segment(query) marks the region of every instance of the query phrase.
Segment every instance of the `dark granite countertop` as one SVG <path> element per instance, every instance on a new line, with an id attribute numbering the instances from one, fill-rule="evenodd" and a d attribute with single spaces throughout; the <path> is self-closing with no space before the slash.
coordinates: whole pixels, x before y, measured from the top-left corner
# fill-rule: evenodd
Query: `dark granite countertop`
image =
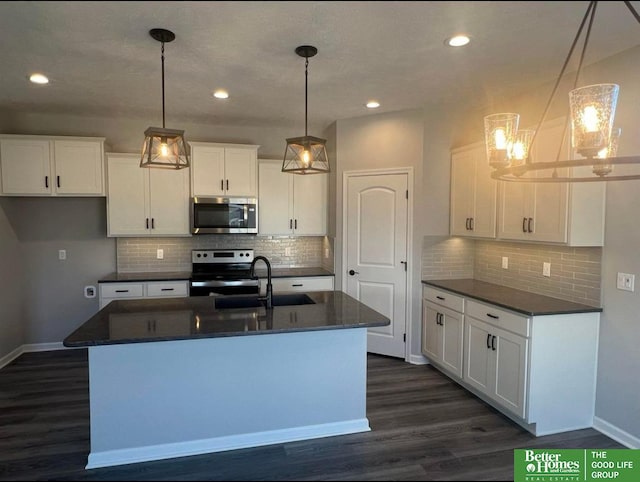
<path id="1" fill-rule="evenodd" d="M 582 304 L 559 299 L 473 279 L 449 279 L 445 280 L 423 280 L 422 283 L 447 290 L 467 297 L 486 302 L 508 309 L 530 316 L 595 312 L 602 312 L 602 308 Z"/>
<path id="2" fill-rule="evenodd" d="M 235 336 L 257 335 L 380 326 L 389 325 L 389 319 L 341 291 L 319 291 L 306 293 L 315 303 L 291 306 L 276 306 L 270 310 L 263 308 L 216 309 L 212 297 L 195 297 L 112 301 L 67 337 L 64 341 L 64 346 L 73 347 L 178 340 Z M 240 294 L 223 298 L 239 298 Z"/>
<path id="3" fill-rule="evenodd" d="M 179 272 L 142 272 L 112 273 L 98 280 L 98 283 L 146 281 L 166 281 L 189 280 L 191 276 L 191 271 L 183 271 Z M 272 278 L 299 277 L 334 276 L 334 273 L 320 267 L 274 267 L 272 270 Z M 256 276 L 267 278 L 267 272 L 266 268 L 262 268 L 258 269 L 258 264 L 256 267 Z"/>

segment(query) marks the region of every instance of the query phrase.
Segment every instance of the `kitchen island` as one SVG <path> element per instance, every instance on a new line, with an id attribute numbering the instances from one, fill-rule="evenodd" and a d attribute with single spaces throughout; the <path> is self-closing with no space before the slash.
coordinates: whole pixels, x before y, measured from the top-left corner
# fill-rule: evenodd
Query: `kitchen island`
<path id="1" fill-rule="evenodd" d="M 308 292 L 312 303 L 301 305 L 228 309 L 216 308 L 213 297 L 199 297 L 113 301 L 67 337 L 63 343 L 69 347 L 88 347 L 91 445 L 87 468 L 110 466 L 359 432 L 370 430 L 366 414 L 366 336 L 368 327 L 388 325 L 390 320 L 342 292 Z"/>

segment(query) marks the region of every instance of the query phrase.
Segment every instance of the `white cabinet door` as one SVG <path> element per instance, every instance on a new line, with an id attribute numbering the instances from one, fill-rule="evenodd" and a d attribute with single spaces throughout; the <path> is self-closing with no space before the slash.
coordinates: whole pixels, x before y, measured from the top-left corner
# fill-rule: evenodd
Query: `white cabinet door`
<path id="1" fill-rule="evenodd" d="M 466 236 L 470 235 L 470 220 L 473 215 L 473 205 L 475 174 L 475 160 L 473 151 L 468 149 L 453 152 L 451 158 L 451 182 L 450 235 Z"/>
<path id="2" fill-rule="evenodd" d="M 0 144 L 0 158 L 2 173 L 2 194 L 16 194 L 49 195 L 53 190 L 53 180 L 51 175 L 50 140 L 30 139 L 1 139 Z"/>
<path id="3" fill-rule="evenodd" d="M 475 173 L 474 198 L 474 210 L 471 223 L 472 233 L 473 237 L 496 238 L 497 197 L 498 188 L 497 181 L 491 178 L 491 169 L 486 159 L 486 155 L 484 145 L 481 145 L 474 150 L 476 164 Z"/>
<path id="4" fill-rule="evenodd" d="M 442 342 L 442 353 L 441 358 L 443 367 L 459 377 L 462 378 L 463 358 L 463 315 L 454 311 L 443 309 L 440 319 L 440 326 Z"/>
<path id="5" fill-rule="evenodd" d="M 439 324 L 439 318 L 440 314 L 437 306 L 423 300 L 422 335 L 422 352 L 431 362 L 439 362 L 442 357 L 442 335 Z"/>
<path id="6" fill-rule="evenodd" d="M 189 169 L 172 170 L 148 168 L 149 176 L 149 198 L 151 225 L 151 229 L 148 234 L 158 236 L 176 235 L 185 236 L 190 235 L 189 216 Z"/>
<path id="7" fill-rule="evenodd" d="M 523 419 L 525 414 L 526 363 L 528 343 L 527 339 L 500 329 L 491 327 L 491 334 L 497 338 L 491 342 L 495 345 L 494 357 L 495 361 L 494 368 L 495 383 L 492 387 L 491 397 L 497 402 Z"/>
<path id="8" fill-rule="evenodd" d="M 259 226 L 257 231 L 261 235 L 280 235 L 293 233 L 293 216 L 292 212 L 293 200 L 293 175 L 281 172 L 281 161 L 273 161 L 261 160 L 259 164 L 258 182 L 259 186 L 258 209 Z"/>
<path id="9" fill-rule="evenodd" d="M 225 163 L 224 167 L 225 177 L 225 190 L 227 196 L 240 196 L 245 197 L 252 196 L 256 196 L 257 192 L 256 178 L 257 174 L 256 170 L 257 166 L 257 154 L 255 149 L 251 148 L 233 148 L 229 147 L 225 149 Z"/>
<path id="10" fill-rule="evenodd" d="M 103 142 L 95 141 L 67 140 L 54 140 L 54 147 L 55 171 L 56 178 L 54 183 L 57 194 L 76 195 L 104 195 L 103 180 Z"/>
<path id="11" fill-rule="evenodd" d="M 490 394 L 494 378 L 491 373 L 490 365 L 493 359 L 491 352 L 491 341 L 490 326 L 472 318 L 466 317 L 465 330 L 465 356 L 463 378 L 465 382 L 482 392 L 486 394 Z"/>
<path id="12" fill-rule="evenodd" d="M 191 164 L 192 186 L 192 195 L 207 197 L 224 195 L 225 191 L 224 180 L 225 175 L 224 171 L 225 151 L 223 147 L 207 145 L 191 144 Z"/>
<path id="13" fill-rule="evenodd" d="M 139 159 L 137 155 L 125 154 L 109 154 L 107 161 L 108 181 L 107 200 L 108 236 L 126 236 L 147 235 L 150 229 L 149 182 L 149 169 L 139 167 Z"/>
<path id="14" fill-rule="evenodd" d="M 294 231 L 295 235 L 312 235 L 321 236 L 326 235 L 327 213 L 327 175 L 323 174 L 305 175 L 295 175 L 284 173 L 282 174 L 294 177 L 293 183 Z"/>
<path id="15" fill-rule="evenodd" d="M 528 212 L 527 211 L 528 201 L 532 187 L 530 184 L 502 181 L 500 187 L 500 204 L 498 218 L 498 238 L 504 239 L 519 240 L 527 239 Z"/>

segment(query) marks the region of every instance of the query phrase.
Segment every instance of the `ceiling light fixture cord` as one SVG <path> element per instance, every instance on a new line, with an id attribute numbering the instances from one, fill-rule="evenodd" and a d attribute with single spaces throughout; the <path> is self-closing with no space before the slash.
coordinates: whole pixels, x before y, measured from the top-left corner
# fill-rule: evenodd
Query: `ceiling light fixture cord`
<path id="1" fill-rule="evenodd" d="M 308 57 L 306 57 L 305 66 L 305 136 L 308 136 L 307 122 L 308 114 L 307 116 L 308 108 L 308 66 L 309 62 Z"/>
<path id="2" fill-rule="evenodd" d="M 165 47 L 164 46 L 165 42 L 162 42 L 161 53 L 162 76 L 162 127 L 165 128 L 165 86 L 164 65 L 164 51 Z"/>
<path id="3" fill-rule="evenodd" d="M 640 16 L 628 0 L 625 0 L 624 2 L 625 4 L 639 23 L 640 23 Z"/>

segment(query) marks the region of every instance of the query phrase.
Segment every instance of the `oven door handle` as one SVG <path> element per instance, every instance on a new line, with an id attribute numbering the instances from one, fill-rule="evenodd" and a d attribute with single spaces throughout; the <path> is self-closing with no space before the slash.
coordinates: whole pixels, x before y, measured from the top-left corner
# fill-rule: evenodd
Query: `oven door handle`
<path id="1" fill-rule="evenodd" d="M 191 280 L 190 285 L 192 287 L 206 287 L 204 288 L 213 287 L 222 287 L 245 286 L 259 286 L 259 279 L 246 279 L 244 280 L 218 280 L 196 281 Z"/>

